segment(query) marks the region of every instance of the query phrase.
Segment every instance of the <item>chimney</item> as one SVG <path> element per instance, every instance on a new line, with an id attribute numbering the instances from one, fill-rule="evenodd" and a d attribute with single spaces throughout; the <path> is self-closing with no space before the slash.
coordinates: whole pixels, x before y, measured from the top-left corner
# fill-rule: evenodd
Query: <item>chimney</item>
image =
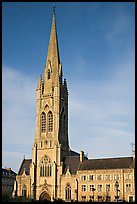
<path id="1" fill-rule="evenodd" d="M 83 162 L 84 158 L 84 153 L 81 149 L 80 154 L 80 162 Z"/>
<path id="2" fill-rule="evenodd" d="M 6 170 L 10 171 L 12 169 L 10 168 L 6 168 Z"/>

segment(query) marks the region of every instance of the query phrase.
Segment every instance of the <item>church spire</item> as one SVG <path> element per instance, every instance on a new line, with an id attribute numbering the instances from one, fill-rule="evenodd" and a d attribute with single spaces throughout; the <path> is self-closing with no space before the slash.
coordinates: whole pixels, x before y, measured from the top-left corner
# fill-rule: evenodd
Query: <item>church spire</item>
<path id="1" fill-rule="evenodd" d="M 49 61 L 51 62 L 54 67 L 58 66 L 58 64 L 60 64 L 59 50 L 58 45 L 58 41 L 56 28 L 55 15 L 55 5 L 53 5 L 52 23 L 50 37 L 48 49 L 48 52 L 46 62 L 46 67 L 49 63 Z"/>

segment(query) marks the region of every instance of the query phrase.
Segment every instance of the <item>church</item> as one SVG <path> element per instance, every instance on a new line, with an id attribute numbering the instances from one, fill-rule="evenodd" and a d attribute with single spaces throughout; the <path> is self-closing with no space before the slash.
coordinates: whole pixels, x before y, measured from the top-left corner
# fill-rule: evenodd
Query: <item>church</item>
<path id="1" fill-rule="evenodd" d="M 24 158 L 19 169 L 14 186 L 13 196 L 20 196 L 29 197 L 35 200 L 45 200 L 52 201 L 56 200 L 71 201 L 98 201 L 102 202 L 105 201 L 111 202 L 121 200 L 129 201 L 130 202 L 135 201 L 135 154 L 129 157 L 94 159 L 88 159 L 82 150 L 78 153 L 72 150 L 69 145 L 68 134 L 68 88 L 66 79 L 63 79 L 63 72 L 62 65 L 60 60 L 58 40 L 56 27 L 55 15 L 53 11 L 52 19 L 52 23 L 45 67 L 43 77 L 40 75 L 37 86 L 36 93 L 36 128 L 32 150 L 32 159 L 26 159 Z"/>

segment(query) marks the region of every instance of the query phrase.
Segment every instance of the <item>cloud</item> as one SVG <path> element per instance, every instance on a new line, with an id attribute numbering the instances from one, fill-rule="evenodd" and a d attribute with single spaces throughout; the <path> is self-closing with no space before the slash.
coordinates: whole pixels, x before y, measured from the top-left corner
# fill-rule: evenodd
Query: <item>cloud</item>
<path id="1" fill-rule="evenodd" d="M 130 144 L 136 139 L 134 134 L 135 128 L 134 120 L 135 122 L 134 91 L 134 73 L 133 69 L 134 65 L 125 62 L 125 64 L 120 64 L 110 68 L 115 69 L 114 74 L 107 80 L 102 80 L 99 84 L 96 80 L 91 81 L 87 78 L 71 80 L 68 87 L 69 91 L 69 141 L 71 149 L 79 152 L 82 148 L 88 154 L 89 158 L 114 157 L 119 156 L 129 156 L 131 152 Z M 20 165 L 24 154 L 31 159 L 31 152 L 35 133 L 36 91 L 37 79 L 31 76 L 26 75 L 15 69 L 3 66 L 2 79 L 2 130 L 2 143 L 3 151 L 2 160 L 3 166 L 12 167 L 17 172 Z M 82 65 L 85 66 L 84 62 Z"/>
<path id="2" fill-rule="evenodd" d="M 71 87 L 69 99 L 69 135 L 71 147 L 78 151 L 82 149 L 89 153 L 92 157 L 101 157 L 105 156 L 108 157 L 123 156 L 127 156 L 131 155 L 131 143 L 135 141 L 135 100 L 134 89 L 135 91 L 134 82 L 134 63 L 131 64 L 125 60 L 124 64 L 119 63 L 110 68 L 116 70 L 112 76 L 108 79 L 104 80 L 99 83 L 96 81 L 88 81 L 86 77 L 86 79 L 80 82 L 75 79 L 75 84 L 71 84 L 70 88 Z"/>
<path id="3" fill-rule="evenodd" d="M 19 152 L 23 152 L 23 156 L 25 154 L 29 154 L 31 158 L 31 151 L 34 139 L 35 129 L 35 112 L 36 91 L 35 93 L 37 79 L 34 78 L 24 74 L 19 71 L 9 67 L 3 66 L 2 75 L 2 141 L 3 151 L 13 152 L 17 151 Z M 11 152 L 8 156 L 8 160 L 4 161 L 6 157 L 5 156 L 3 161 L 6 166 L 6 161 L 10 160 Z M 16 165 L 16 162 L 13 162 L 12 166 Z M 14 156 L 16 154 L 13 154 L 13 158 Z M 18 157 L 17 154 L 16 157 Z"/>

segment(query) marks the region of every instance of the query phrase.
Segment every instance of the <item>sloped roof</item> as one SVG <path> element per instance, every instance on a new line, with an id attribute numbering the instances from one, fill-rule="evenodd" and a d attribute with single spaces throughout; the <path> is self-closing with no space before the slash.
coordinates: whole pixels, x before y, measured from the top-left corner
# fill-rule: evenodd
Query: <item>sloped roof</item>
<path id="1" fill-rule="evenodd" d="M 32 159 L 23 159 L 22 163 L 19 170 L 18 175 L 22 175 L 24 171 L 25 168 L 25 172 L 28 176 L 30 173 L 30 165 L 32 161 Z"/>
<path id="2" fill-rule="evenodd" d="M 76 174 L 77 171 L 79 166 L 79 156 L 67 156 L 64 163 L 64 172 L 63 170 L 64 174 L 65 174 L 68 167 L 69 167 L 71 174 Z"/>
<path id="3" fill-rule="evenodd" d="M 133 168 L 134 166 L 133 161 L 133 157 L 123 157 L 121 158 L 110 158 L 98 159 L 84 160 L 81 165 L 80 163 L 79 170 L 90 170 L 107 169 L 114 169 L 129 168 Z"/>
<path id="4" fill-rule="evenodd" d="M 80 154 L 72 150 L 70 150 L 70 156 L 79 156 Z"/>
<path id="5" fill-rule="evenodd" d="M 7 169 L 3 168 L 2 169 L 2 175 L 12 175 L 16 176 L 16 173 L 15 172 L 10 169 L 12 168 L 5 168 Z"/>

